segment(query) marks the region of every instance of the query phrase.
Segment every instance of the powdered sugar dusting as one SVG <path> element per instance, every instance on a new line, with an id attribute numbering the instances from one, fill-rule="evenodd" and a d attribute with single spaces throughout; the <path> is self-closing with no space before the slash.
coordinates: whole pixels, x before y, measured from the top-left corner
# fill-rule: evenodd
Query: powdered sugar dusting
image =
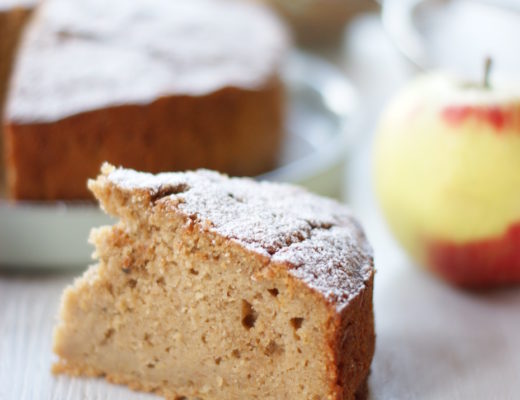
<path id="1" fill-rule="evenodd" d="M 272 262 L 288 264 L 292 274 L 322 294 L 340 309 L 363 288 L 372 271 L 372 251 L 359 225 L 346 207 L 335 201 L 317 196 L 297 187 L 285 184 L 255 181 L 243 178 L 231 178 L 206 170 L 182 173 L 146 174 L 124 169 L 116 169 L 108 173 L 108 181 L 122 190 L 144 189 L 149 191 L 151 199 L 161 192 L 168 193 L 168 189 L 182 186 L 183 190 L 166 195 L 161 201 L 172 201 L 173 205 L 191 218 L 219 234 L 237 242 L 246 248 L 270 258 Z"/>
<path id="2" fill-rule="evenodd" d="M 265 85 L 278 71 L 288 46 L 288 36 L 284 27 L 272 12 L 261 5 L 243 1 L 190 0 L 45 0 L 34 15 L 24 35 L 14 70 L 6 112 L 11 120 L 51 121 L 95 109 L 126 104 L 147 104 L 161 97 L 176 95 L 203 96 L 226 87 L 235 87 L 255 90 Z"/>
<path id="3" fill-rule="evenodd" d="M 367 278 L 372 273 L 372 262 L 371 251 L 362 232 L 353 226 L 335 226 L 328 230 L 319 229 L 314 231 L 309 239 L 302 242 L 295 243 L 286 248 L 280 249 L 273 257 L 273 261 L 288 262 L 294 266 L 289 272 L 325 295 L 325 297 L 336 303 L 340 308 L 345 305 L 359 292 Z"/>

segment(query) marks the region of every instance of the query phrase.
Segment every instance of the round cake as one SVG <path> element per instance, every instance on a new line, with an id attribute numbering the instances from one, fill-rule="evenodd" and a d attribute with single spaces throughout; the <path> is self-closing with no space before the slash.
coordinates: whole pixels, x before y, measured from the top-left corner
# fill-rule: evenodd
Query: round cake
<path id="1" fill-rule="evenodd" d="M 38 10 L 29 25 L 19 52 L 8 98 L 5 119 L 9 194 L 16 199 L 81 199 L 90 197 L 86 187 L 87 178 L 95 174 L 103 160 L 150 172 L 206 167 L 237 175 L 256 175 L 275 166 L 283 134 L 283 89 L 279 73 L 288 45 L 286 31 L 277 18 L 262 6 L 240 1 L 194 0 L 177 1 L 165 0 L 47 0 Z"/>

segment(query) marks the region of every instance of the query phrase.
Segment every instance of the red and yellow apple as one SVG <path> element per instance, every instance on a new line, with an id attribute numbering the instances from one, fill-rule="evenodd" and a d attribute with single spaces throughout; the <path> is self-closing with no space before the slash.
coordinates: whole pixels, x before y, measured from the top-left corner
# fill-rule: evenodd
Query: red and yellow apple
<path id="1" fill-rule="evenodd" d="M 419 77 L 407 86 L 386 108 L 380 121 L 375 144 L 374 157 L 375 187 L 381 206 L 391 228 L 400 242 L 418 262 L 449 282 L 466 287 L 484 287 L 520 283 L 520 88 L 509 85 L 498 87 L 469 84 L 443 74 L 435 73 Z"/>

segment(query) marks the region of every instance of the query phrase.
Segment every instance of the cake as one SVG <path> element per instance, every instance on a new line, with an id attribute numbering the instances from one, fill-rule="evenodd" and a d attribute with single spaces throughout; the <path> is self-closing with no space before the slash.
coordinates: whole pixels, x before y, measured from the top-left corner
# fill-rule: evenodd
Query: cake
<path id="1" fill-rule="evenodd" d="M 25 24 L 33 9 L 36 5 L 36 0 L 0 0 L 0 115 L 3 114 L 4 102 L 7 89 L 7 84 L 11 69 L 13 59 L 20 35 Z M 0 124 L 0 193 L 2 190 L 4 178 L 3 167 L 3 142 L 2 127 Z"/>
<path id="2" fill-rule="evenodd" d="M 54 351 L 59 357 L 53 372 L 74 375 L 105 376 L 108 381 L 127 385 L 134 389 L 155 392 L 169 399 L 277 399 L 342 400 L 366 398 L 366 382 L 374 350 L 374 328 L 372 300 L 374 267 L 371 249 L 360 226 L 345 206 L 290 185 L 255 181 L 245 178 L 232 178 L 206 170 L 153 175 L 104 165 L 100 176 L 88 184 L 104 210 L 120 220 L 115 225 L 92 230 L 90 241 L 96 246 L 97 265 L 91 267 L 63 293 L 59 322 L 54 333 Z"/>
<path id="3" fill-rule="evenodd" d="M 5 126 L 9 194 L 12 199 L 67 200 L 90 198 L 84 182 L 96 174 L 103 160 L 150 172 L 209 168 L 236 175 L 256 175 L 275 167 L 283 136 L 284 96 L 279 71 L 285 57 L 288 43 L 285 28 L 269 10 L 260 5 L 239 1 L 196 0 L 73 0 L 46 0 L 31 19 L 21 44 L 6 105 Z"/>

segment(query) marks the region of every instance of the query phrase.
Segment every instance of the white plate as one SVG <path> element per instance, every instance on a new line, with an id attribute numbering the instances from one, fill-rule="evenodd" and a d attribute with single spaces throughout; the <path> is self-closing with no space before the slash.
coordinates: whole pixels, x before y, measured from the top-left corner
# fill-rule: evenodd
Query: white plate
<path id="1" fill-rule="evenodd" d="M 294 53 L 289 59 L 283 74 L 289 91 L 289 112 L 287 126 L 288 133 L 279 168 L 257 178 L 298 183 L 318 193 L 333 196 L 340 196 L 344 166 L 349 150 L 353 145 L 353 130 L 347 128 L 357 105 L 357 95 L 352 86 L 342 73 L 326 62 L 308 54 Z M 91 228 L 112 222 L 97 206 L 85 203 L 48 203 L 26 202 L 13 204 L 0 200 L 0 265 L 25 269 L 83 267 L 91 263 L 92 246 L 86 243 Z"/>

